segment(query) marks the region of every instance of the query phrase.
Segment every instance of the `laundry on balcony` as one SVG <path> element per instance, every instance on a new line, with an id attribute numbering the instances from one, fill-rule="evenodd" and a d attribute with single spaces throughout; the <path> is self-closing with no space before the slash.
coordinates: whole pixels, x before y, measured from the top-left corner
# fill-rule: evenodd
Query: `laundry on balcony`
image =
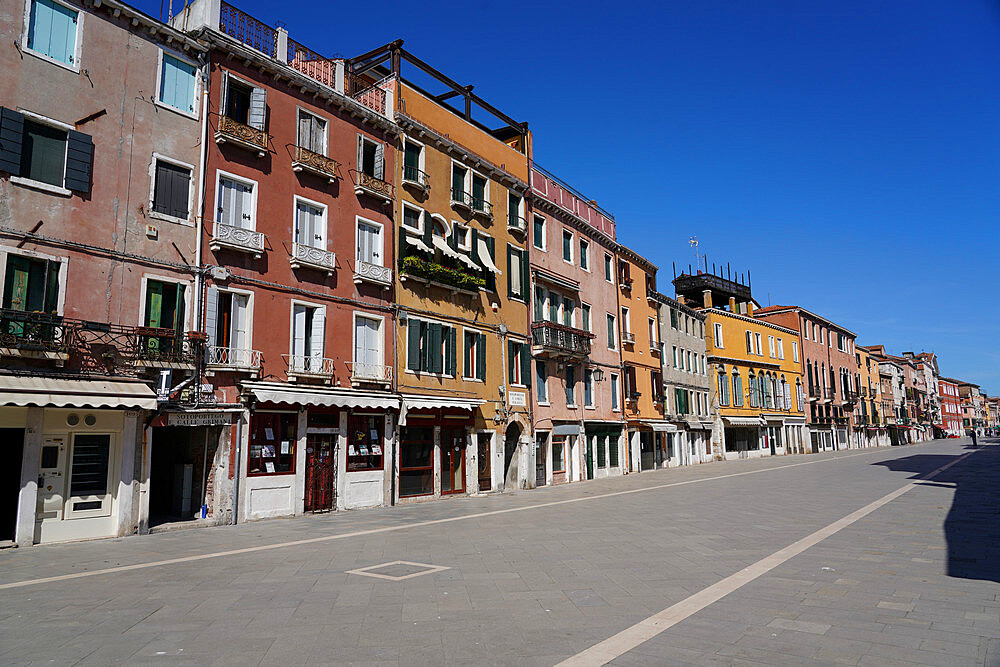
<path id="1" fill-rule="evenodd" d="M 488 245 L 485 239 L 479 238 L 478 241 L 478 254 L 483 267 L 487 270 L 492 272 L 497 275 L 501 275 L 502 272 L 496 267 L 490 254 Z"/>

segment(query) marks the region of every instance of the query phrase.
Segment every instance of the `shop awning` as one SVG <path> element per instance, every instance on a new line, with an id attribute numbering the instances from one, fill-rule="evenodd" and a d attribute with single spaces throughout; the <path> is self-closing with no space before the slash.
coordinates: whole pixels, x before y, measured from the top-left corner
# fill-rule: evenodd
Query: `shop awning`
<path id="1" fill-rule="evenodd" d="M 411 397 L 405 396 L 402 399 L 403 409 L 407 411 L 419 409 L 433 409 L 450 408 L 468 410 L 472 410 L 485 402 L 483 399 L 470 399 L 447 396 L 415 396 Z"/>
<path id="2" fill-rule="evenodd" d="M 155 410 L 157 406 L 156 393 L 144 383 L 131 381 L 62 379 L 27 376 L 1 376 L 0 381 L 0 405 L 48 407 L 111 408 Z"/>
<path id="3" fill-rule="evenodd" d="M 433 254 L 433 250 L 423 242 L 422 238 L 404 232 L 404 237 L 406 242 L 420 250 L 429 254 Z"/>
<path id="4" fill-rule="evenodd" d="M 399 398 L 387 392 L 370 392 L 342 389 L 309 389 L 284 385 L 258 384 L 245 383 L 244 385 L 259 402 L 304 406 L 331 407 L 338 407 L 360 409 L 399 409 Z"/>
<path id="5" fill-rule="evenodd" d="M 580 428 L 578 424 L 561 424 L 553 427 L 552 432 L 553 436 L 579 435 L 580 431 Z"/>
<path id="6" fill-rule="evenodd" d="M 533 271 L 536 279 L 541 280 L 568 290 L 579 291 L 580 287 L 578 282 L 561 277 L 553 273 L 548 272 L 538 268 L 534 268 Z"/>
<path id="7" fill-rule="evenodd" d="M 761 418 L 757 417 L 723 417 L 723 419 L 727 425 L 731 426 L 754 427 L 759 427 L 763 425 Z"/>
<path id="8" fill-rule="evenodd" d="M 651 427 L 654 432 L 675 432 L 678 430 L 675 424 L 664 421 L 645 421 L 643 423 Z"/>
<path id="9" fill-rule="evenodd" d="M 477 243 L 478 247 L 478 253 L 480 260 L 485 268 L 495 274 L 500 275 L 501 271 L 496 267 L 490 255 L 488 245 L 484 238 L 479 238 Z"/>

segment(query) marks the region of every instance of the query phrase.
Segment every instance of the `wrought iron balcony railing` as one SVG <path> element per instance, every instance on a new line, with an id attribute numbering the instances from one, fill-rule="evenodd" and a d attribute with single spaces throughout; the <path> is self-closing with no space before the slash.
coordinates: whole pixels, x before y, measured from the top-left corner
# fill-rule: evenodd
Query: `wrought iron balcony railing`
<path id="1" fill-rule="evenodd" d="M 532 324 L 532 344 L 539 354 L 549 353 L 555 356 L 582 357 L 589 355 L 591 350 L 591 340 L 594 334 L 556 323 L 543 321 Z"/>
<path id="2" fill-rule="evenodd" d="M 210 242 L 210 250 L 217 251 L 224 248 L 252 254 L 258 260 L 264 252 L 265 235 L 263 233 L 217 222 L 213 226 L 213 237 Z"/>
<path id="3" fill-rule="evenodd" d="M 220 144 L 229 142 L 256 153 L 258 157 L 263 157 L 267 151 L 268 143 L 268 136 L 265 130 L 252 127 L 221 114 L 218 118 L 218 126 L 215 132 L 215 141 Z"/>
<path id="4" fill-rule="evenodd" d="M 843 399 L 842 399 L 844 403 L 853 403 L 857 402 L 858 398 L 858 394 L 854 391 L 846 388 L 843 392 Z"/>
<path id="5" fill-rule="evenodd" d="M 283 354 L 282 356 L 286 361 L 288 368 L 287 372 L 288 376 L 304 376 L 322 378 L 332 378 L 335 368 L 335 363 L 333 359 L 323 357 L 316 355 L 305 355 Z"/>
<path id="6" fill-rule="evenodd" d="M 521 233 L 525 233 L 527 229 L 527 224 L 525 218 L 512 211 L 508 215 L 508 221 L 507 223 L 508 231 L 515 231 Z"/>
<path id="7" fill-rule="evenodd" d="M 364 362 L 346 362 L 351 372 L 351 381 L 357 383 L 368 383 L 390 385 L 393 377 L 393 367 L 388 365 Z"/>
<path id="8" fill-rule="evenodd" d="M 354 280 L 356 284 L 364 281 L 371 282 L 386 287 L 391 286 L 393 275 L 391 268 L 359 260 L 355 264 Z"/>
<path id="9" fill-rule="evenodd" d="M 634 333 L 627 331 L 623 331 L 621 335 L 622 342 L 626 344 L 630 344 L 630 345 L 635 343 L 635 337 Z"/>
<path id="10" fill-rule="evenodd" d="M 72 341 L 72 323 L 58 315 L 9 309 L 0 309 L 0 354 L 6 355 L 23 352 L 51 353 L 61 355 L 67 354 Z"/>
<path id="11" fill-rule="evenodd" d="M 232 5 L 223 1 L 220 8 L 220 31 L 250 47 L 273 58 L 277 56 L 277 31 L 269 26 Z"/>
<path id="12" fill-rule="evenodd" d="M 192 332 L 182 335 L 172 329 L 162 328 L 138 327 L 136 331 L 137 343 L 137 362 L 140 366 L 153 367 L 182 367 L 193 366 L 196 361 L 197 354 L 201 347 L 201 338 Z"/>
<path id="13" fill-rule="evenodd" d="M 293 171 L 298 172 L 303 171 L 307 171 L 323 178 L 328 179 L 329 183 L 333 183 L 338 179 L 337 170 L 340 166 L 338 162 L 328 157 L 310 150 L 301 146 L 295 146 L 295 158 L 292 164 Z"/>
<path id="14" fill-rule="evenodd" d="M 485 199 L 475 197 L 471 197 L 471 206 L 474 213 L 483 217 L 489 220 L 493 220 L 493 207 L 492 203 Z"/>
<path id="15" fill-rule="evenodd" d="M 388 98 L 387 92 L 377 84 L 373 84 L 362 78 L 348 73 L 345 79 L 348 95 L 356 101 L 381 115 L 389 117 Z"/>
<path id="16" fill-rule="evenodd" d="M 366 194 L 387 204 L 393 201 L 394 193 L 394 189 L 392 184 L 364 172 L 354 170 L 350 170 L 354 184 L 354 190 L 357 195 Z"/>
<path id="17" fill-rule="evenodd" d="M 211 367 L 222 367 L 235 370 L 256 371 L 262 366 L 262 353 L 258 350 L 217 346 L 207 346 L 206 364 Z"/>
<path id="18" fill-rule="evenodd" d="M 336 257 L 334 252 L 300 243 L 293 242 L 292 247 L 292 254 L 289 260 L 290 265 L 293 269 L 304 268 L 311 268 L 327 272 L 328 275 L 332 275 L 336 268 Z"/>
<path id="19" fill-rule="evenodd" d="M 409 165 L 404 165 L 402 181 L 404 185 L 411 185 L 425 192 L 430 189 L 430 182 L 429 175 L 415 166 Z"/>
<path id="20" fill-rule="evenodd" d="M 468 193 L 459 188 L 453 187 L 451 190 L 451 196 L 450 203 L 452 207 L 466 210 L 471 212 L 473 207 L 472 202 L 472 196 Z"/>

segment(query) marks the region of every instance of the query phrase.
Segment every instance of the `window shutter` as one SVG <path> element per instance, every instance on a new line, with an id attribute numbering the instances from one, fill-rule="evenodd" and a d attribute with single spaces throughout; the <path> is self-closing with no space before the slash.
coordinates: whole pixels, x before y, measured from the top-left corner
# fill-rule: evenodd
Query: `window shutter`
<path id="1" fill-rule="evenodd" d="M 292 354 L 299 356 L 303 356 L 307 354 L 305 347 L 305 336 L 306 308 L 296 304 L 293 308 L 293 327 Z"/>
<path id="2" fill-rule="evenodd" d="M 513 263 L 513 256 L 514 250 L 508 245 L 507 260 L 507 278 L 508 298 L 515 296 L 513 289 L 513 276 L 514 272 L 512 271 Z"/>
<path id="3" fill-rule="evenodd" d="M 486 334 L 477 334 L 476 353 L 476 375 L 477 379 L 485 381 L 486 375 Z"/>
<path id="4" fill-rule="evenodd" d="M 218 312 L 218 288 L 211 286 L 207 288 L 206 309 L 206 316 L 205 325 L 209 347 L 216 345 L 216 335 Z"/>
<path id="5" fill-rule="evenodd" d="M 189 216 L 188 203 L 188 197 L 190 189 L 190 180 L 191 176 L 189 171 L 182 168 L 175 168 L 171 170 L 171 189 L 170 193 L 171 209 L 170 215 L 182 219 L 187 219 Z"/>
<path id="6" fill-rule="evenodd" d="M 518 250 L 520 256 L 521 278 L 521 298 L 526 302 L 528 301 L 529 291 L 529 269 L 526 251 Z"/>
<path id="7" fill-rule="evenodd" d="M 380 180 L 384 180 L 384 144 L 379 143 L 376 148 L 375 156 L 374 175 Z"/>
<path id="8" fill-rule="evenodd" d="M 20 175 L 20 169 L 24 118 L 22 114 L 7 108 L 0 108 L 0 170 L 13 175 Z"/>
<path id="9" fill-rule="evenodd" d="M 356 168 L 358 172 L 363 172 L 363 137 L 359 134 L 357 137 L 357 166 Z"/>
<path id="10" fill-rule="evenodd" d="M 528 346 L 522 343 L 517 344 L 520 349 L 521 383 L 528 386 L 530 377 L 530 355 Z"/>
<path id="11" fill-rule="evenodd" d="M 508 382 L 513 384 L 514 380 L 514 370 L 516 361 L 515 356 L 515 350 L 516 350 L 514 341 L 508 341 L 508 357 L 507 362 Z"/>
<path id="12" fill-rule="evenodd" d="M 262 88 L 254 87 L 251 92 L 248 118 L 250 126 L 260 130 L 264 130 L 266 118 L 266 90 Z"/>
<path id="13" fill-rule="evenodd" d="M 174 312 L 174 321 L 172 327 L 179 337 L 183 333 L 184 329 L 185 315 L 185 302 L 184 300 L 185 286 L 181 284 L 176 285 L 176 302 Z"/>
<path id="14" fill-rule="evenodd" d="M 420 335 L 421 321 L 410 319 L 407 324 L 407 370 L 417 371 L 421 370 Z"/>
<path id="15" fill-rule="evenodd" d="M 93 142 L 91 136 L 70 129 L 67 133 L 67 143 L 66 166 L 64 185 L 68 189 L 79 192 L 88 193 L 90 189 L 91 165 L 93 153 Z"/>
<path id="16" fill-rule="evenodd" d="M 171 197 L 172 187 L 172 174 L 165 163 L 157 161 L 155 166 L 154 175 L 154 186 L 153 209 L 156 212 L 171 215 L 172 207 Z"/>
<path id="17" fill-rule="evenodd" d="M 469 256 L 480 270 L 484 268 L 479 253 L 479 240 L 478 231 L 474 226 L 470 231 L 470 251 Z"/>
<path id="18" fill-rule="evenodd" d="M 432 240 L 434 220 L 426 210 L 423 214 L 424 215 L 423 236 L 423 241 L 429 248 L 433 248 Z"/>
<path id="19" fill-rule="evenodd" d="M 486 277 L 486 288 L 490 291 L 496 291 L 496 276 L 492 271 L 488 271 Z M 489 253 L 492 262 L 496 265 L 495 243 L 495 239 L 491 237 L 487 237 L 486 240 Z"/>
<path id="20" fill-rule="evenodd" d="M 312 117 L 308 114 L 304 113 L 300 111 L 299 114 L 297 145 L 308 149 L 313 150 L 311 143 L 312 129 Z"/>
<path id="21" fill-rule="evenodd" d="M 445 374 L 454 376 L 457 375 L 457 333 L 454 327 L 447 328 L 446 348 L 447 356 Z"/>
<path id="22" fill-rule="evenodd" d="M 315 357 L 322 357 L 324 353 L 325 333 L 325 308 L 317 308 L 314 313 L 312 325 L 311 339 L 312 349 L 307 353 Z"/>
<path id="23" fill-rule="evenodd" d="M 425 349 L 427 360 L 425 370 L 432 373 L 441 373 L 443 369 L 442 325 L 439 323 L 429 323 L 427 326 L 427 345 Z"/>
<path id="24" fill-rule="evenodd" d="M 147 311 L 146 316 L 147 326 L 155 328 L 161 327 L 162 308 L 163 296 L 163 284 L 158 281 L 151 280 L 147 282 Z"/>
<path id="25" fill-rule="evenodd" d="M 221 74 L 220 93 L 220 106 L 219 111 L 220 115 L 228 116 L 227 112 L 228 90 L 228 82 L 229 74 L 227 71 L 223 70 Z"/>

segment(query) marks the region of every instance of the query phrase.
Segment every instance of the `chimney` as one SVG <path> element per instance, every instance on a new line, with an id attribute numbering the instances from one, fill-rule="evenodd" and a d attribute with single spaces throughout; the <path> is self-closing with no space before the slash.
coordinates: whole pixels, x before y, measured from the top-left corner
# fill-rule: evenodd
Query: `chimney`
<path id="1" fill-rule="evenodd" d="M 735 297 L 729 297 L 729 311 L 734 313 L 737 312 L 737 306 Z"/>
<path id="2" fill-rule="evenodd" d="M 710 290 L 703 290 L 703 304 L 705 308 L 712 308 L 712 296 Z"/>
<path id="3" fill-rule="evenodd" d="M 750 317 L 754 317 L 754 306 L 752 302 L 748 302 L 746 303 L 747 315 Z"/>

